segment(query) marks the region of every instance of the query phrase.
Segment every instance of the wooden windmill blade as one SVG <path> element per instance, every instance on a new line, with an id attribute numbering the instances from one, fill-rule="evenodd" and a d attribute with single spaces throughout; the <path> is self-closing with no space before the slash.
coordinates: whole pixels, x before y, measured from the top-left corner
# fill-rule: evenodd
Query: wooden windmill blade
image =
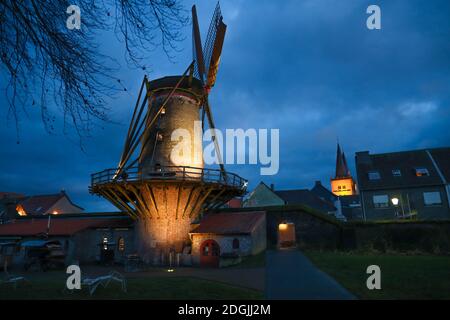
<path id="1" fill-rule="evenodd" d="M 208 92 L 215 83 L 223 45 L 226 30 L 226 26 L 223 22 L 223 18 L 220 7 L 218 2 L 213 14 L 206 39 L 203 49 L 205 65 L 206 79 L 205 87 Z"/>
<path id="2" fill-rule="evenodd" d="M 221 18 L 217 27 L 216 35 L 214 43 L 210 60 L 208 64 L 209 67 L 206 80 L 206 87 L 209 89 L 213 87 L 216 81 L 220 60 L 222 50 L 226 31 L 226 27 Z"/>
<path id="3" fill-rule="evenodd" d="M 194 58 L 196 66 L 196 71 L 198 71 L 198 76 L 200 81 L 204 84 L 205 68 L 204 58 L 199 27 L 198 19 L 197 14 L 196 7 L 194 4 L 192 7 L 193 30 L 193 48 Z"/>

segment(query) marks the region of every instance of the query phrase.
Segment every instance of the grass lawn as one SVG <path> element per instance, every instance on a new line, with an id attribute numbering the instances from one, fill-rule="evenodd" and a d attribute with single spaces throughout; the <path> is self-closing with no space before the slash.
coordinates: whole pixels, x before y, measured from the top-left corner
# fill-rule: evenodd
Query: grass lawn
<path id="1" fill-rule="evenodd" d="M 127 279 L 127 294 L 121 291 L 119 284 L 112 283 L 106 288 L 99 287 L 92 297 L 84 289 L 80 291 L 76 290 L 72 293 L 62 293 L 66 278 L 58 275 L 54 277 L 46 276 L 34 279 L 33 277 L 30 285 L 26 285 L 19 287 L 15 290 L 4 285 L 0 286 L 0 300 L 9 299 L 230 299 L 262 299 L 264 295 L 260 292 L 243 288 L 239 288 L 216 282 L 186 277 L 164 277 L 166 278 L 153 277 L 133 278 Z"/>
<path id="2" fill-rule="evenodd" d="M 317 267 L 330 275 L 351 292 L 362 299 L 450 299 L 450 257 L 423 255 L 410 256 L 404 255 L 386 255 L 310 251 L 305 253 Z M 366 281 L 369 276 L 366 272 L 366 268 L 370 265 L 378 265 L 381 270 L 381 290 L 367 290 Z"/>

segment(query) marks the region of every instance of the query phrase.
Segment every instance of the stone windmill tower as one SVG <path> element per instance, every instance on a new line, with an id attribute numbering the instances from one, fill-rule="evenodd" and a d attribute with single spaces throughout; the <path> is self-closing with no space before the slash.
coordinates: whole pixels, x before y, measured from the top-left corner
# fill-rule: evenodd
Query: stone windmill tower
<path id="1" fill-rule="evenodd" d="M 208 99 L 209 92 L 215 84 L 226 28 L 223 22 L 219 4 L 217 4 L 207 36 L 205 44 L 202 49 L 195 5 L 192 9 L 194 54 L 194 60 L 181 76 L 170 76 L 150 81 L 144 76 L 125 142 L 124 149 L 118 167 L 93 174 L 91 178 L 90 192 L 105 198 L 137 220 L 138 250 L 145 262 L 152 264 L 162 264 L 166 262 L 169 254 L 181 252 L 185 246 L 189 244 L 189 234 L 192 222 L 202 211 L 218 207 L 236 196 L 244 195 L 248 181 L 236 175 L 226 171 L 221 161 L 220 150 L 213 135 L 220 169 L 205 169 L 203 163 L 202 133 L 206 116 L 209 127 L 214 133 L 214 123 Z M 186 147 L 178 151 L 180 144 Z"/>

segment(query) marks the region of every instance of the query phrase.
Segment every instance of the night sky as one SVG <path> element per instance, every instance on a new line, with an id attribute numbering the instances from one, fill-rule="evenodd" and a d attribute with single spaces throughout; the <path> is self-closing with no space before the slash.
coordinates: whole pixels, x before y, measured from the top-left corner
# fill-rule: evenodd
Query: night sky
<path id="1" fill-rule="evenodd" d="M 392 0 L 387 1 L 263 0 L 226 0 L 221 3 L 224 20 L 228 27 L 217 84 L 212 91 L 210 98 L 217 128 L 280 128 L 280 170 L 276 176 L 260 176 L 259 165 L 228 165 L 227 169 L 249 179 L 251 189 L 260 181 L 275 184 L 276 188 L 310 188 L 317 179 L 328 185 L 334 170 L 336 143 L 338 138 L 354 174 L 354 152 L 368 150 L 372 153 L 379 153 L 450 145 L 450 1 Z M 124 63 L 118 75 L 128 89 L 110 100 L 110 116 L 114 123 L 99 123 L 89 138 L 83 140 L 84 153 L 80 148 L 76 134 L 63 135 L 59 106 L 53 106 L 53 112 L 57 117 L 58 129 L 51 135 L 44 130 L 38 108 L 26 107 L 27 114 L 22 112 L 18 139 L 14 122 L 7 117 L 7 107 L 3 92 L 0 107 L 0 191 L 20 192 L 28 195 L 52 193 L 65 189 L 73 201 L 89 211 L 107 211 L 116 210 L 107 201 L 87 193 L 91 173 L 117 166 L 128 125 L 144 71 L 129 68 L 123 58 L 123 45 L 111 34 L 103 37 L 103 50 Z M 183 73 L 192 58 L 190 27 L 186 27 L 186 40 L 178 45 L 185 50 L 175 54 L 176 63 L 171 63 L 161 51 L 152 52 L 150 78 Z M 214 7 L 215 1 L 198 0 L 196 4 L 204 39 Z M 371 31 L 366 28 L 366 7 L 371 4 L 380 5 L 382 12 L 382 29 Z M 190 9 L 192 1 L 186 1 L 186 8 Z"/>

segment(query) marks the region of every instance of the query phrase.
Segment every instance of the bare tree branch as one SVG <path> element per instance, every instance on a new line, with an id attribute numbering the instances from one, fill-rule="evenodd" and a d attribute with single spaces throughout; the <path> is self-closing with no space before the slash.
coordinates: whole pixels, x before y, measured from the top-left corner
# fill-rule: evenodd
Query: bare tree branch
<path id="1" fill-rule="evenodd" d="M 127 89 L 120 79 L 114 76 L 119 64 L 107 55 L 99 53 L 99 45 L 97 40 L 102 32 L 113 30 L 118 39 L 124 43 L 126 51 L 126 60 L 128 64 L 146 70 L 150 52 L 160 46 L 171 60 L 172 52 L 178 50 L 175 44 L 183 39 L 181 30 L 188 22 L 187 14 L 178 0 L 78 0 L 75 4 L 79 6 L 81 13 L 81 30 L 69 30 L 66 26 L 68 15 L 65 10 L 72 4 L 65 0 L 50 1 L 46 0 L 0 0 L 0 57 L 2 73 L 6 81 L 5 94 L 8 104 L 8 119 L 13 119 L 18 134 L 20 116 L 30 106 L 40 107 L 42 120 L 48 132 L 53 132 L 55 119 L 50 110 L 52 104 L 60 107 L 64 117 L 64 127 L 72 125 L 80 137 L 88 135 L 95 119 L 109 121 L 106 99 L 119 91 Z"/>

